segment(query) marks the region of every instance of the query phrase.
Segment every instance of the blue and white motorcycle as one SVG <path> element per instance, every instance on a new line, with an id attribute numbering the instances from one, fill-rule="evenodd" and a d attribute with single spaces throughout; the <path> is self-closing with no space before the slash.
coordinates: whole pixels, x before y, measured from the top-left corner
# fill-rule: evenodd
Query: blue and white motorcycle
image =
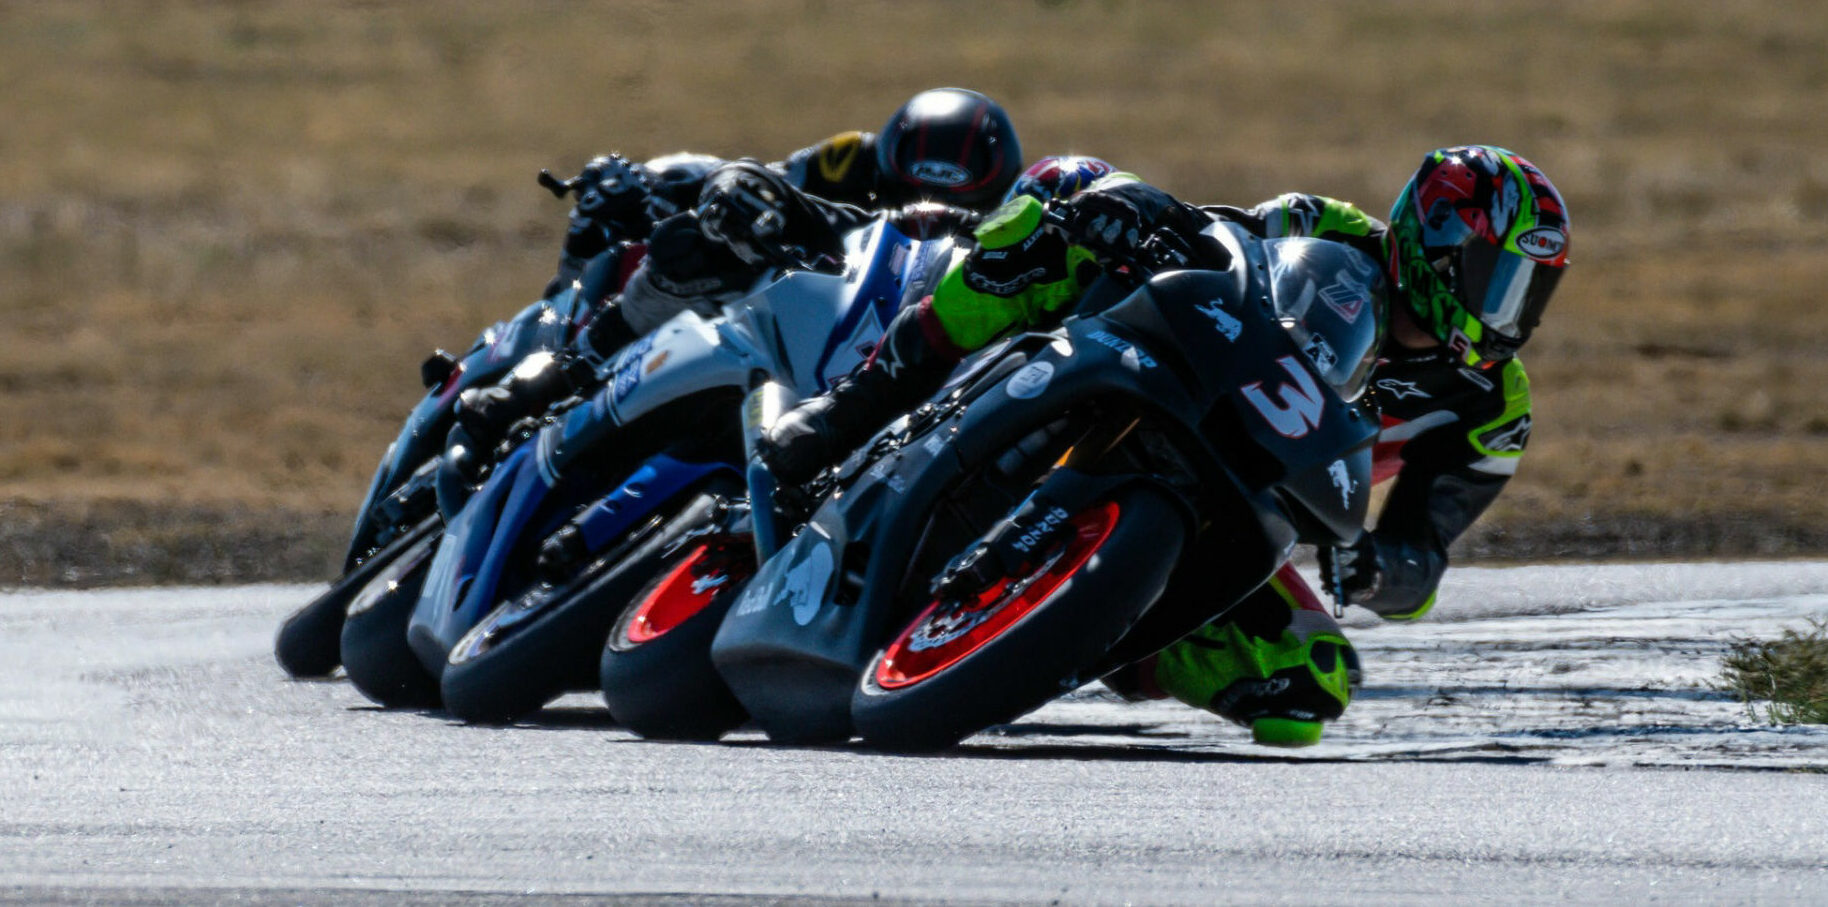
<path id="1" fill-rule="evenodd" d="M 731 554 L 734 564 L 753 563 L 745 470 L 764 414 L 826 390 L 868 356 L 897 310 L 927 294 L 950 262 L 951 240 L 912 240 L 880 217 L 845 237 L 843 261 L 828 269 L 784 268 L 766 273 L 746 296 L 724 305 L 712 319 L 685 312 L 619 353 L 607 366 L 605 385 L 588 401 L 572 407 L 511 453 L 447 527 L 407 627 L 407 643 L 429 676 L 438 677 L 445 709 L 465 720 L 500 723 L 530 713 L 562 693 L 597 686 L 598 660 L 611 624 L 638 588 L 682 558 L 713 549 Z M 721 580 L 707 570 L 698 587 L 715 590 Z"/>

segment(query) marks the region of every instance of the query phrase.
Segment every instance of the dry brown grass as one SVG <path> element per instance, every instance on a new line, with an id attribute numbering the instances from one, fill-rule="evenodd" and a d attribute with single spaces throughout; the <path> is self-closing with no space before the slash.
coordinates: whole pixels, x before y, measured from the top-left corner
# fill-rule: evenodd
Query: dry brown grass
<path id="1" fill-rule="evenodd" d="M 1538 396 L 1537 432 L 1525 468 L 1467 550 L 1503 554 L 1817 553 L 1828 549 L 1828 402 L 1822 395 L 1828 324 L 1817 295 L 1828 282 L 1828 160 L 1820 146 L 1828 109 L 1828 17 L 1816 2 L 1248 2 L 852 3 L 788 0 L 729 3 L 100 3 L 0 3 L 0 498 L 41 507 L 33 513 L 92 515 L 125 500 L 123 527 L 177 521 L 208 531 L 274 513 L 332 526 L 355 504 L 372 464 L 415 395 L 416 362 L 432 345 L 462 346 L 481 325 L 527 302 L 548 275 L 563 212 L 530 181 L 539 166 L 566 167 L 611 146 L 639 156 L 683 148 L 774 157 L 840 129 L 873 127 L 910 92 L 955 83 L 987 90 L 1012 109 L 1031 155 L 1068 150 L 1104 155 L 1196 201 L 1252 202 L 1292 188 L 1351 198 L 1380 213 L 1425 149 L 1468 140 L 1505 144 L 1535 158 L 1566 192 L 1575 218 L 1575 270 L 1527 357 Z M 0 582 L 62 576 L 26 565 L 18 543 L 0 544 Z"/>

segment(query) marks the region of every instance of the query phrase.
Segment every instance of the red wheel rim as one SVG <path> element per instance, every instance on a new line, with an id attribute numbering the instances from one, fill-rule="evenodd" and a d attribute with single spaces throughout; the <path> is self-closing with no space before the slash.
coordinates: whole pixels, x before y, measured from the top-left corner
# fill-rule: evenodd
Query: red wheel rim
<path id="1" fill-rule="evenodd" d="M 1074 516 L 1068 523 L 1072 533 L 1061 548 L 1026 577 L 1002 580 L 981 594 L 975 601 L 941 612 L 942 602 L 934 601 L 898 635 L 879 661 L 873 677 L 882 689 L 895 689 L 919 683 L 949 668 L 1005 632 L 1041 604 L 1082 567 L 1109 537 L 1118 522 L 1119 508 L 1115 503 L 1105 503 Z"/>
<path id="2" fill-rule="evenodd" d="M 699 546 L 648 590 L 628 624 L 626 638 L 633 643 L 646 643 L 674 629 L 710 604 L 720 592 L 753 573 L 740 559 L 720 558 L 709 544 Z"/>

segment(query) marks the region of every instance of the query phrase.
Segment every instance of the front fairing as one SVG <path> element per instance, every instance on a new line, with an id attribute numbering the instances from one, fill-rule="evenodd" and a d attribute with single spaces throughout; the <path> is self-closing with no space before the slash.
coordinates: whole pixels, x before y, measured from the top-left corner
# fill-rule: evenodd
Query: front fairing
<path id="1" fill-rule="evenodd" d="M 836 274 L 808 271 L 790 271 L 763 285 L 732 312 L 731 321 L 773 356 L 771 377 L 794 388 L 801 397 L 827 391 L 834 381 L 849 374 L 873 351 L 887 326 L 901 307 L 919 300 L 913 294 L 928 286 L 953 249 L 950 240 L 913 241 L 885 220 L 880 219 L 846 236 L 843 272 Z"/>

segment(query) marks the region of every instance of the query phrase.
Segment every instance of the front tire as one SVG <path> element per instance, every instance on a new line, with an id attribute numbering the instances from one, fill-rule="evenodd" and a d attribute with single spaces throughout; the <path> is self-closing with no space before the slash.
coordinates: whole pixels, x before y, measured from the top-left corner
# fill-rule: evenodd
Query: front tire
<path id="1" fill-rule="evenodd" d="M 610 630 L 632 597 L 663 570 L 673 546 L 689 528 L 704 524 L 716 503 L 716 495 L 700 494 L 644 541 L 639 539 L 626 554 L 596 562 L 567 587 L 549 591 L 544 599 L 521 599 L 502 604 L 455 646 L 441 680 L 444 707 L 455 716 L 470 723 L 505 724 L 532 713 L 571 689 L 591 689 L 598 681 L 598 663 Z M 535 615 L 515 613 L 529 605 L 539 609 Z"/>
<path id="2" fill-rule="evenodd" d="M 399 539 L 351 569 L 332 583 L 328 589 L 284 621 L 276 636 L 274 649 L 276 660 L 289 676 L 300 679 L 329 677 L 342 662 L 340 642 L 349 603 L 373 578 L 413 545 L 435 530 L 438 521 L 434 519 L 421 523 Z"/>
<path id="3" fill-rule="evenodd" d="M 600 686 L 609 709 L 621 724 L 640 736 L 656 739 L 714 740 L 741 725 L 749 716 L 711 662 L 710 646 L 728 610 L 756 572 L 752 540 L 742 536 L 687 545 L 672 554 L 621 611 L 603 649 L 599 667 Z"/>
<path id="4" fill-rule="evenodd" d="M 906 624 L 869 663 L 852 698 L 852 718 L 857 731 L 870 745 L 893 751 L 919 752 L 945 748 L 986 727 L 1008 722 L 1093 677 L 1084 676 L 1158 598 L 1186 540 L 1186 528 L 1180 508 L 1164 492 L 1143 486 L 1118 490 L 1111 500 L 1085 508 L 1068 520 L 1071 531 L 1044 561 L 1024 576 L 1005 578 L 968 603 L 949 608 L 934 601 Z"/>
<path id="5" fill-rule="evenodd" d="M 370 583 L 352 601 L 341 633 L 341 656 L 351 683 L 367 698 L 386 708 L 413 709 L 436 708 L 440 703 L 437 680 L 427 673 L 408 643 L 407 629 L 422 591 L 439 536 L 433 535 L 422 540 Z"/>

